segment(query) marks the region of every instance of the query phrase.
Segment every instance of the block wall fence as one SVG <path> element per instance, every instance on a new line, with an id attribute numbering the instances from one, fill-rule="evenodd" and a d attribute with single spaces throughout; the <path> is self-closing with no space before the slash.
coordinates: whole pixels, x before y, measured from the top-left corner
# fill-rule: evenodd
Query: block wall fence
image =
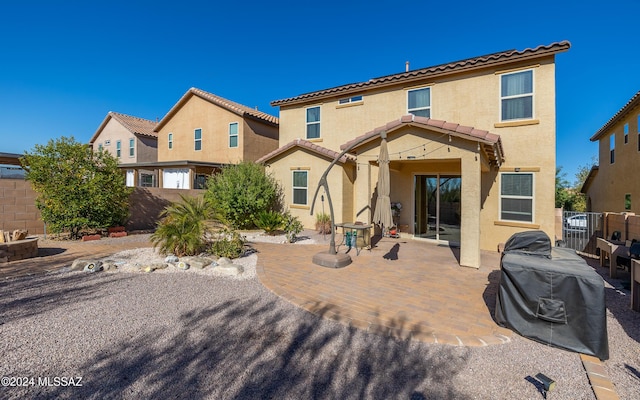
<path id="1" fill-rule="evenodd" d="M 41 214 L 35 204 L 36 194 L 28 181 L 20 179 L 0 179 L 0 230 L 11 231 L 18 229 L 28 230 L 29 235 L 40 235 L 45 233 L 45 225 L 41 218 Z M 195 190 L 151 188 L 136 187 L 130 197 L 130 216 L 125 226 L 128 231 L 143 230 L 151 230 L 155 228 L 160 213 L 165 207 L 173 202 L 180 201 L 180 195 L 187 196 L 202 196 L 205 190 Z"/>

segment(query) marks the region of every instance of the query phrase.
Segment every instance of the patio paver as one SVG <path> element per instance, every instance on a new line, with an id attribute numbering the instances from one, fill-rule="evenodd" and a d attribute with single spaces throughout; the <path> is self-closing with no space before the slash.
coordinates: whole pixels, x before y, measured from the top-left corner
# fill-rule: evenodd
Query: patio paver
<path id="1" fill-rule="evenodd" d="M 350 251 L 353 262 L 346 267 L 337 269 L 322 267 L 312 263 L 313 254 L 329 249 L 329 244 L 299 246 L 283 248 L 281 244 L 253 243 L 258 252 L 258 275 L 263 285 L 279 296 L 314 314 L 351 326 L 398 338 L 411 338 L 429 343 L 440 343 L 458 346 L 484 346 L 509 342 L 512 332 L 497 325 L 492 317 L 495 304 L 499 267 L 499 253 L 483 252 L 481 269 L 459 267 L 456 255 L 458 249 L 410 239 L 382 238 L 371 251 L 363 250 L 358 257 L 354 250 Z M 338 250 L 344 252 L 346 248 L 342 247 Z"/>

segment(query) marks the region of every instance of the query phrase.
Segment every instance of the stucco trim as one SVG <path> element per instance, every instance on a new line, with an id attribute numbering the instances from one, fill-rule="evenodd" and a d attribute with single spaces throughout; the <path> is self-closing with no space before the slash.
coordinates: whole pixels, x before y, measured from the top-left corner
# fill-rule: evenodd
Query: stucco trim
<path id="1" fill-rule="evenodd" d="M 537 224 L 525 223 L 510 221 L 494 221 L 494 225 L 499 226 L 513 227 L 522 228 L 539 229 L 541 225 Z"/>
<path id="2" fill-rule="evenodd" d="M 523 120 L 506 122 L 496 123 L 494 125 L 495 128 L 514 127 L 533 125 L 535 125 L 540 124 L 540 120 L 536 119 L 531 119 L 533 120 Z"/>

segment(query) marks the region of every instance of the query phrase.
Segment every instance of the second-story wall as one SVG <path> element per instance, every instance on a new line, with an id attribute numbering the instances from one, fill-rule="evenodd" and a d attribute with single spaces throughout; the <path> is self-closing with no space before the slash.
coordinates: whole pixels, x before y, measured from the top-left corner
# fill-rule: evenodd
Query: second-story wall
<path id="1" fill-rule="evenodd" d="M 138 137 L 114 119 L 110 119 L 96 138 L 93 143 L 93 149 L 96 150 L 101 146 L 113 156 L 118 158 L 120 163 L 124 164 L 128 164 L 140 162 L 156 162 L 156 150 L 157 142 L 154 138 Z M 130 144 L 133 139 L 133 155 L 131 155 Z M 120 143 L 120 150 L 118 153 L 118 143 Z"/>
<path id="2" fill-rule="evenodd" d="M 166 161 L 187 160 L 228 164 L 237 163 L 244 160 L 254 160 L 278 147 L 278 128 L 255 121 L 244 120 L 242 116 L 215 105 L 197 96 L 192 96 L 158 132 L 158 162 Z M 196 130 L 200 130 L 200 143 L 197 145 Z M 237 128 L 237 143 L 232 137 L 234 136 Z M 170 147 L 170 134 L 172 143 Z"/>
<path id="3" fill-rule="evenodd" d="M 640 215 L 640 181 L 637 173 L 640 169 L 640 104 L 630 109 L 627 113 L 608 129 L 606 134 L 599 139 L 599 166 L 597 175 L 588 192 L 590 210 L 597 212 L 632 212 Z"/>

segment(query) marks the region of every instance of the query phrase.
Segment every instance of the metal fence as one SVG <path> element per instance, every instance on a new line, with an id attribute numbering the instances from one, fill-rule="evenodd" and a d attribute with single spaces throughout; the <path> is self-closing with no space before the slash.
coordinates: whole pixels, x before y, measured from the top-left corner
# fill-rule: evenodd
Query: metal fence
<path id="1" fill-rule="evenodd" d="M 563 218 L 562 239 L 565 247 L 571 248 L 584 255 L 597 257 L 596 242 L 596 237 L 602 237 L 603 223 L 603 213 L 586 212 L 564 211 Z"/>

